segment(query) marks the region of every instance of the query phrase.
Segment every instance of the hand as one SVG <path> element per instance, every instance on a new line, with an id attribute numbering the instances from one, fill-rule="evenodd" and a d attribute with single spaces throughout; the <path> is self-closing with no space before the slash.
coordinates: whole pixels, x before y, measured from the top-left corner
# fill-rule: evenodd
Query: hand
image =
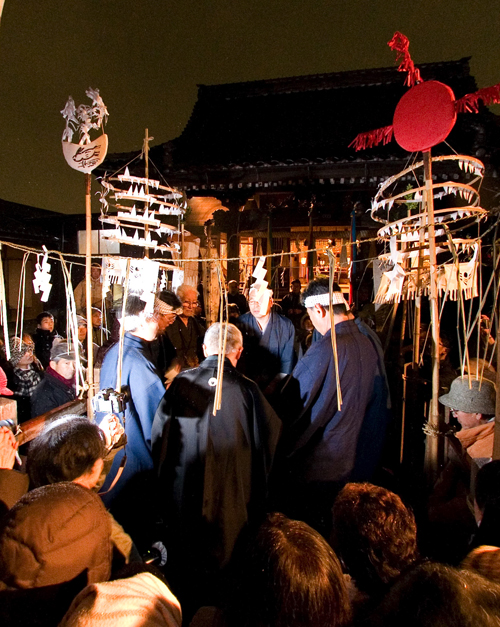
<path id="1" fill-rule="evenodd" d="M 18 444 L 11 430 L 6 427 L 0 427 L 0 469 L 13 469 L 18 447 Z"/>
<path id="2" fill-rule="evenodd" d="M 99 425 L 105 436 L 106 447 L 109 448 L 113 447 L 119 440 L 124 433 L 124 429 L 117 416 L 113 414 L 107 414 Z"/>

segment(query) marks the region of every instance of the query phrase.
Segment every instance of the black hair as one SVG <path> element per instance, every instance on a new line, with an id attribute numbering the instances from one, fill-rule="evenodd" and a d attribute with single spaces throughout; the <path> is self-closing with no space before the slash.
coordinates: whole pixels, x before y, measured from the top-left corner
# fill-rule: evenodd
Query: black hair
<path id="1" fill-rule="evenodd" d="M 302 304 L 304 304 L 307 297 L 325 294 L 329 294 L 329 279 L 321 277 L 311 281 L 303 291 L 301 297 Z M 347 314 L 347 307 L 343 304 L 335 304 L 331 307 L 335 315 Z M 341 292 L 340 286 L 336 283 L 333 282 L 332 291 L 337 292 Z"/>
<path id="2" fill-rule="evenodd" d="M 236 627 L 259 627 L 264 625 L 271 627 L 334 627 L 346 625 L 350 619 L 350 604 L 340 564 L 334 552 L 321 535 L 304 522 L 291 520 L 279 512 L 269 515 L 258 531 L 254 540 L 249 546 L 241 565 L 239 584 L 227 610 L 228 625 Z"/>
<path id="3" fill-rule="evenodd" d="M 44 311 L 37 315 L 36 320 L 37 325 L 40 325 L 43 319 L 47 318 L 51 318 L 54 319 L 54 315 L 47 311 Z"/>
<path id="4" fill-rule="evenodd" d="M 34 488 L 63 481 L 71 481 L 91 471 L 96 461 L 104 458 L 106 452 L 104 436 L 98 425 L 81 416 L 66 416 L 49 424 L 44 431 L 31 442 L 28 453 L 27 464 L 27 470 L 30 480 L 30 487 Z"/>
<path id="5" fill-rule="evenodd" d="M 183 306 L 180 300 L 177 295 L 172 292 L 168 290 L 164 290 L 159 292 L 157 296 L 162 301 L 175 309 Z M 192 289 L 196 292 L 195 288 Z"/>
<path id="6" fill-rule="evenodd" d="M 450 627 L 497 627 L 500 623 L 500 586 L 470 571 L 457 569 L 440 564 L 427 562 L 419 565 L 403 575 L 391 589 L 378 608 L 371 614 L 369 623 L 371 627 Z"/>

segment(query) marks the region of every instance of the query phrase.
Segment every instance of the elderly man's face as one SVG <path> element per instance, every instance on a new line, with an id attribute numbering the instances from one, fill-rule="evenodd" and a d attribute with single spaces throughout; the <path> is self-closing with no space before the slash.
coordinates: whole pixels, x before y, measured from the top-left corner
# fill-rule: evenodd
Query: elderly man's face
<path id="1" fill-rule="evenodd" d="M 272 299 L 270 298 L 266 306 L 262 307 L 262 301 L 257 299 L 257 291 L 251 289 L 249 296 L 249 300 L 248 302 L 250 310 L 253 316 L 257 319 L 266 317 L 270 313 L 272 305 Z"/>
<path id="2" fill-rule="evenodd" d="M 92 266 L 91 269 L 91 278 L 94 280 L 100 279 L 99 278 L 101 274 L 101 268 L 96 266 Z"/>
<path id="3" fill-rule="evenodd" d="M 196 291 L 189 291 L 183 294 L 181 298 L 183 310 L 183 316 L 187 317 L 191 317 L 195 316 L 196 308 L 198 305 L 198 295 Z"/>

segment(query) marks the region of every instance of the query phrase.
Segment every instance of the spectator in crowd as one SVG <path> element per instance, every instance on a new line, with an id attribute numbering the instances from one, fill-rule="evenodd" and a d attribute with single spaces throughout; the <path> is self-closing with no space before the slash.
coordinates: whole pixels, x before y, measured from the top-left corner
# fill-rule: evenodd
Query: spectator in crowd
<path id="1" fill-rule="evenodd" d="M 494 460 L 481 467 L 477 473 L 475 481 L 474 492 L 474 510 L 475 518 L 478 528 L 471 542 L 471 547 L 477 547 L 483 545 L 491 545 L 500 547 L 500 460 Z"/>
<path id="2" fill-rule="evenodd" d="M 177 295 L 182 305 L 182 311 L 167 329 L 166 333 L 176 353 L 176 357 L 182 370 L 198 366 L 203 357 L 202 344 L 205 331 L 204 327 L 195 316 L 196 308 L 198 304 L 198 293 L 196 288 L 186 284 L 182 284 L 177 290 Z"/>
<path id="3" fill-rule="evenodd" d="M 106 581 L 111 574 L 112 548 L 110 519 L 98 495 L 83 486 L 70 482 L 63 482 L 37 488 L 26 494 L 5 514 L 0 523 L 0 591 L 0 615 L 4 615 L 4 624 L 35 624 L 48 613 L 51 619 L 48 624 L 56 625 L 67 609 L 76 593 L 90 583 Z M 39 594 L 19 594 L 19 592 L 40 588 Z"/>
<path id="4" fill-rule="evenodd" d="M 301 283 L 299 279 L 294 279 L 291 284 L 291 291 L 282 299 L 281 304 L 282 310 L 284 315 L 291 320 L 296 330 L 297 331 L 301 329 L 301 321 L 306 312 L 306 310 L 301 301 Z"/>
<path id="5" fill-rule="evenodd" d="M 96 262 L 91 264 L 91 279 L 90 283 L 91 291 L 91 307 L 101 308 L 103 303 L 103 296 L 105 296 L 106 309 L 111 306 L 111 294 L 103 295 L 102 291 L 101 264 Z M 86 315 L 86 281 L 85 278 L 81 281 L 80 281 L 74 290 L 74 296 L 77 313 L 82 315 Z"/>
<path id="6" fill-rule="evenodd" d="M 14 393 L 13 392 L 8 386 L 8 381 L 7 376 L 5 372 L 1 367 L 0 370 L 0 396 L 5 397 L 12 397 Z"/>
<path id="7" fill-rule="evenodd" d="M 456 434 L 448 434 L 449 447 L 449 458 L 434 487 L 428 503 L 428 517 L 431 528 L 428 535 L 430 543 L 428 550 L 433 557 L 457 563 L 463 558 L 471 536 L 476 530 L 476 524 L 468 504 L 470 492 L 470 458 L 482 458 L 491 459 L 493 447 L 496 393 L 494 385 L 486 379 L 480 381 L 467 376 L 455 378 L 448 393 L 439 397 L 439 401 L 444 405 L 451 408 L 451 413 L 458 422 L 461 428 Z"/>
<path id="8" fill-rule="evenodd" d="M 31 418 L 31 401 L 34 391 L 41 381 L 42 375 L 40 371 L 34 367 L 33 347 L 17 337 L 10 338 L 10 362 L 13 367 L 13 384 L 14 398 L 17 402 L 17 408 L 18 422 L 21 423 Z"/>
<path id="9" fill-rule="evenodd" d="M 384 488 L 367 483 L 348 483 L 340 492 L 334 503 L 332 512 L 333 520 L 331 543 L 343 565 L 344 571 L 351 577 L 354 587 L 353 601 L 358 611 L 366 611 L 365 605 L 371 605 L 379 601 L 399 575 L 414 563 L 418 558 L 416 522 L 412 512 L 406 508 L 398 495 Z"/>
<path id="10" fill-rule="evenodd" d="M 247 548 L 235 571 L 231 592 L 223 611 L 212 608 L 202 608 L 193 620 L 191 627 L 199 627 L 209 625 L 225 627 L 260 627 L 264 625 L 274 627 L 340 627 L 350 624 L 351 610 L 339 560 L 323 538 L 305 523 L 286 518 L 283 514 L 277 513 L 268 516 Z"/>
<path id="11" fill-rule="evenodd" d="M 51 348 L 49 365 L 42 380 L 33 392 L 31 411 L 32 417 L 36 417 L 71 401 L 76 399 L 75 386 L 75 361 L 76 357 L 74 349 L 70 348 L 67 342 L 63 341 L 56 344 Z"/>
<path id="12" fill-rule="evenodd" d="M 227 296 L 228 304 L 233 304 L 237 305 L 240 315 L 247 313 L 249 309 L 246 297 L 239 291 L 239 286 L 237 280 L 232 280 L 228 282 L 228 286 Z"/>
<path id="13" fill-rule="evenodd" d="M 109 335 L 109 331 L 103 325 L 103 321 L 102 310 L 97 307 L 92 307 L 92 337 L 93 343 L 99 347 L 103 345 L 107 340 Z"/>
<path id="14" fill-rule="evenodd" d="M 500 586 L 470 571 L 457 569 L 437 563 L 427 562 L 418 565 L 403 575 L 394 585 L 381 604 L 364 624 L 374 627 L 456 627 L 497 627 L 500 623 Z"/>
<path id="15" fill-rule="evenodd" d="M 35 354 L 45 370 L 49 366 L 50 358 L 50 353 L 53 343 L 54 338 L 59 337 L 55 329 L 55 323 L 53 315 L 49 311 L 44 311 L 36 317 L 37 328 L 33 336 L 33 339 L 35 347 Z"/>
<path id="16" fill-rule="evenodd" d="M 182 627 L 182 615 L 179 602 L 161 578 L 150 572 L 141 572 L 128 578 L 120 579 L 108 582 L 91 584 L 79 593 L 58 627 L 87 627 L 91 625 L 101 625 L 104 621 L 109 625 L 118 625 L 122 627 L 139 627 L 139 624 L 152 627 Z"/>

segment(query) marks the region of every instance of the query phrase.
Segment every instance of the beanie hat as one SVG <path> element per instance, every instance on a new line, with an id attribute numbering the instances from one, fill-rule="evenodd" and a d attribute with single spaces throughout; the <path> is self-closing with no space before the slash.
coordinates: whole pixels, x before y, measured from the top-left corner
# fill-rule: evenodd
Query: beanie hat
<path id="1" fill-rule="evenodd" d="M 28 351 L 32 351 L 33 347 L 29 344 L 25 342 L 19 337 L 12 337 L 9 342 L 10 350 L 10 362 L 15 368 L 21 359 Z"/>
<path id="2" fill-rule="evenodd" d="M 70 608 L 60 624 L 60 627 L 113 627 L 118 624 L 122 627 L 142 627 L 146 625 L 150 627 L 180 627 L 182 622 L 182 616 L 179 602 L 169 589 L 159 578 L 148 572 L 143 572 L 127 579 L 119 579 L 114 581 L 89 585 L 75 598 Z"/>
<path id="3" fill-rule="evenodd" d="M 7 396 L 12 396 L 13 392 L 9 389 L 7 387 L 7 377 L 3 369 L 1 367 L 0 369 L 0 395 Z"/>
<path id="4" fill-rule="evenodd" d="M 480 413 L 486 415 L 494 415 L 496 408 L 496 391 L 493 383 L 485 379 L 481 381 L 471 378 L 469 386 L 469 376 L 455 378 L 451 384 L 450 391 L 446 394 L 439 397 L 439 401 L 446 406 L 456 410 L 468 413 Z"/>

